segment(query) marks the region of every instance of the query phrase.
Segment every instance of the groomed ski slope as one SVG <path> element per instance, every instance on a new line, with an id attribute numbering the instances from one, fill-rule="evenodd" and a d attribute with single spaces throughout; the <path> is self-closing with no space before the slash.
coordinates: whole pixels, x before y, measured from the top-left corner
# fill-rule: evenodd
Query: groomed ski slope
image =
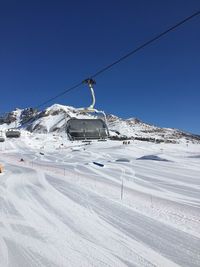
<path id="1" fill-rule="evenodd" d="M 8 140 L 0 146 L 0 162 L 4 165 L 5 171 L 0 177 L 0 267 L 25 267 L 46 266 L 51 267 L 86 266 L 109 266 L 114 267 L 121 266 L 150 266 L 171 267 L 176 266 L 195 267 L 200 266 L 200 145 L 187 144 L 156 144 L 136 141 L 127 146 L 118 141 L 93 142 L 89 145 L 81 142 L 70 142 L 64 137 L 49 135 L 28 135 L 24 133 L 20 139 Z M 96 166 L 93 162 L 104 163 L 104 167 Z"/>

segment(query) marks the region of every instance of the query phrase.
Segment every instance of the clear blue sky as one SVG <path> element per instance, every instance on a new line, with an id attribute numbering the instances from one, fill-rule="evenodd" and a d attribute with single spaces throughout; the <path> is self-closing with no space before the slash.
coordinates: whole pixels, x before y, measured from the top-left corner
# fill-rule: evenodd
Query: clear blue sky
<path id="1" fill-rule="evenodd" d="M 101 68 L 122 56 L 131 50 L 172 25 L 200 9 L 200 0 L 109 0 L 77 0 L 73 1 L 49 0 L 0 0 L 0 89 L 1 95 L 0 112 L 8 111 L 18 107 L 26 107 L 35 106 L 94 73 Z M 165 127 L 173 127 L 200 134 L 200 17 L 196 17 L 162 39 L 146 48 L 97 78 L 96 92 L 97 98 L 97 108 L 103 109 L 107 112 L 126 118 L 131 117 L 137 117 L 144 121 Z M 90 101 L 90 96 L 86 87 L 82 87 L 56 100 L 57 103 L 76 106 L 87 106 Z"/>

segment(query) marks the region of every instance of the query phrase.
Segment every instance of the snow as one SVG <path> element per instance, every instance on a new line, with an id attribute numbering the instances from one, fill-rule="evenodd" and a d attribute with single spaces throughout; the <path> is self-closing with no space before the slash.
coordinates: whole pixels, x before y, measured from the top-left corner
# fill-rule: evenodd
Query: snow
<path id="1" fill-rule="evenodd" d="M 33 134 L 23 130 L 21 139 L 12 139 L 0 144 L 0 163 L 4 165 L 5 172 L 0 177 L 0 266 L 18 267 L 49 266 L 58 267 L 75 266 L 162 266 L 185 266 L 196 267 L 200 265 L 200 144 L 157 144 L 132 140 L 130 145 L 124 145 L 119 141 L 114 141 L 85 143 L 68 141 L 66 133 Z M 93 164 L 93 162 L 104 164 L 103 168 Z"/>
<path id="2" fill-rule="evenodd" d="M 55 104 L 51 106 L 40 112 L 30 108 L 24 109 L 17 109 L 14 111 L 7 114 L 12 118 L 11 123 L 9 123 L 5 116 L 3 122 L 0 126 L 0 132 L 1 130 L 5 131 L 6 129 L 18 127 L 25 130 L 28 130 L 35 133 L 51 133 L 56 132 L 65 133 L 66 129 L 67 121 L 71 118 L 77 118 L 92 119 L 97 117 L 94 113 L 86 114 L 82 112 L 78 109 L 71 106 L 67 106 L 58 104 Z M 181 131 L 176 129 L 164 128 L 157 127 L 143 122 L 136 118 L 123 119 L 118 117 L 114 115 L 107 115 L 107 124 L 109 129 L 110 135 L 114 139 L 118 139 L 126 137 L 132 139 L 134 138 L 138 140 L 148 140 L 160 142 L 186 143 L 200 143 L 200 136 L 195 135 Z M 8 124 L 6 122 L 7 120 Z"/>

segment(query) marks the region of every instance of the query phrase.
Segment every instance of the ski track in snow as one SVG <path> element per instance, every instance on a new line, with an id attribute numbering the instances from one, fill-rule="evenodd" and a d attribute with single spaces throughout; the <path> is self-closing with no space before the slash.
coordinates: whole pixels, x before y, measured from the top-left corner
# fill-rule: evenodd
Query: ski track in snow
<path id="1" fill-rule="evenodd" d="M 106 142 L 94 142 L 90 145 L 79 143 L 64 142 L 63 148 L 59 146 L 61 141 L 38 135 L 38 141 L 32 137 L 22 136 L 21 140 L 10 140 L 0 146 L 0 158 L 5 168 L 5 172 L 0 175 L 0 266 L 4 267 L 50 266 L 54 267 L 79 266 L 170 266 L 200 267 L 200 159 L 195 156 L 200 154 L 200 146 L 185 147 L 184 145 L 151 144 L 144 142 L 135 142 L 128 146 L 124 146 L 119 142 L 110 141 Z M 102 168 L 93 164 L 93 160 L 105 164 Z M 123 200 L 120 199 L 123 180 Z"/>

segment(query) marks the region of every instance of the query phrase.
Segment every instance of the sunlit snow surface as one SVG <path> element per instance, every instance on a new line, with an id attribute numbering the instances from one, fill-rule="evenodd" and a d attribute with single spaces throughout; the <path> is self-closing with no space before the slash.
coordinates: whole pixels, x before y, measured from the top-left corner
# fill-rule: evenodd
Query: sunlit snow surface
<path id="1" fill-rule="evenodd" d="M 17 267 L 48 266 L 57 267 L 80 266 L 162 266 L 184 266 L 189 267 L 200 266 L 200 145 L 172 144 L 157 144 L 135 141 L 128 145 L 124 145 L 118 141 L 94 142 L 90 144 L 79 142 L 72 143 L 66 140 L 66 136 L 31 134 L 23 133 L 20 139 L 8 140 L 0 145 L 0 163 L 4 165 L 5 171 L 0 176 L 0 267 Z M 93 162 L 102 163 L 104 167 L 93 164 Z"/>

